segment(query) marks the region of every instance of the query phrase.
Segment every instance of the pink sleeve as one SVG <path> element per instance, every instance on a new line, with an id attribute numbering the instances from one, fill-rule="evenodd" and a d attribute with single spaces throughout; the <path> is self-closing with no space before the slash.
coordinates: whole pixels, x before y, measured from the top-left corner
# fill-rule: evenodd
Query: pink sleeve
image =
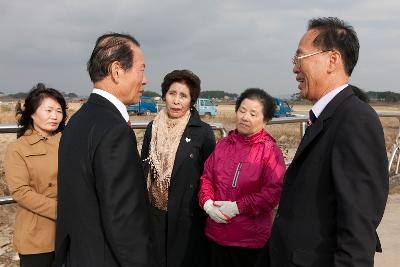
<path id="1" fill-rule="evenodd" d="M 203 173 L 201 177 L 200 178 L 200 187 L 198 195 L 199 203 L 200 206 L 203 210 L 203 207 L 206 201 L 210 199 L 214 200 L 213 178 L 214 159 L 215 151 L 214 151 L 205 162 Z"/>
<path id="2" fill-rule="evenodd" d="M 255 216 L 263 212 L 270 212 L 275 208 L 279 201 L 282 189 L 283 179 L 286 168 L 284 160 L 282 153 L 280 149 L 277 145 L 273 145 L 270 149 L 269 157 L 267 157 L 263 165 L 262 180 L 262 186 L 260 191 L 256 193 L 250 194 L 243 197 L 237 201 L 237 205 L 240 213 L 243 214 L 249 214 Z"/>

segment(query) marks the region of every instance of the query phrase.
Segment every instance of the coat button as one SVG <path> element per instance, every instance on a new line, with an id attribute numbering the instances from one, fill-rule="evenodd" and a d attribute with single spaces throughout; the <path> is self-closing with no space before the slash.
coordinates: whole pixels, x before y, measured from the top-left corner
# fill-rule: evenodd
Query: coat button
<path id="1" fill-rule="evenodd" d="M 194 155 L 192 153 L 188 156 L 193 159 L 194 157 Z"/>
<path id="2" fill-rule="evenodd" d="M 48 184 L 48 187 L 51 187 L 52 185 L 52 183 L 50 181 Z"/>

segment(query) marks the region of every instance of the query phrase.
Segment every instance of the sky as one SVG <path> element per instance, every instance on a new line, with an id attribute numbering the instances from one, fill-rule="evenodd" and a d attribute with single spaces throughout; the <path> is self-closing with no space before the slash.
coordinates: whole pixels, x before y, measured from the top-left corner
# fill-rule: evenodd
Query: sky
<path id="1" fill-rule="evenodd" d="M 144 90 L 160 92 L 160 85 L 165 75 L 175 69 L 190 69 L 199 76 L 202 82 L 202 90 L 222 90 L 237 94 L 250 87 L 260 87 L 275 96 L 288 96 L 298 91 L 291 61 L 300 39 L 306 30 L 308 20 L 315 17 L 334 16 L 345 20 L 355 28 L 360 42 L 360 58 L 349 82 L 367 91 L 389 91 L 400 92 L 398 72 L 400 68 L 400 0 L 377 0 L 329 1 L 324 0 L 298 1 L 233 0 L 166 0 L 162 1 L 146 0 L 117 0 L 109 1 L 87 0 L 40 0 L 30 1 L 16 0 L 12 1 L 0 0 L 0 92 L 9 93 L 26 92 L 39 82 L 65 92 L 73 92 L 83 96 L 89 95 L 93 87 L 86 71 L 86 63 L 93 49 L 97 37 L 105 33 L 114 32 L 129 33 L 139 40 L 145 58 L 148 83 Z"/>

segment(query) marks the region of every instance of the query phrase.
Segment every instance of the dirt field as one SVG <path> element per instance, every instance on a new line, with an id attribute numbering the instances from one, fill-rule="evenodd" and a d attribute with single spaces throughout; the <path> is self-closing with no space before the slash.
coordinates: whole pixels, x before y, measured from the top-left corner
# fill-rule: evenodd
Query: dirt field
<path id="1" fill-rule="evenodd" d="M 382 242 L 384 253 L 375 255 L 376 262 L 375 266 L 382 267 L 392 267 L 397 266 L 400 259 L 399 250 L 400 252 L 400 190 L 394 190 L 395 193 L 390 195 L 383 220 L 378 230 Z M 18 266 L 18 259 L 12 248 L 10 241 L 13 227 L 16 205 L 10 205 L 0 206 L 0 267 Z M 291 124 L 272 125 L 268 125 L 267 129 L 275 138 L 282 149 L 287 160 L 291 160 L 295 152 L 300 140 L 300 128 L 298 123 L 289 123 Z M 218 116 L 206 121 L 223 123 L 226 129 L 230 130 L 235 128 L 234 119 L 234 105 L 221 105 L 217 107 L 218 112 Z M 4 172 L 3 169 L 3 162 L 4 154 L 7 144 L 15 140 L 15 134 L 0 134 L 0 195 L 10 195 L 3 181 Z M 381 121 L 384 128 L 386 145 L 387 149 L 390 150 L 395 139 L 399 128 L 399 120 L 395 118 L 382 118 Z M 13 103 L 0 106 L 0 123 L 15 123 L 15 119 L 13 113 Z M 400 105 L 384 106 L 373 106 L 379 112 L 400 111 Z M 311 106 L 299 105 L 294 107 L 295 113 L 306 114 Z M 80 107 L 80 103 L 69 103 L 69 115 L 73 114 Z M 140 150 L 143 135 L 143 130 L 134 130 L 138 139 L 138 146 Z M 144 116 L 138 117 L 132 116 L 130 120 L 151 120 L 153 116 L 146 117 Z"/>

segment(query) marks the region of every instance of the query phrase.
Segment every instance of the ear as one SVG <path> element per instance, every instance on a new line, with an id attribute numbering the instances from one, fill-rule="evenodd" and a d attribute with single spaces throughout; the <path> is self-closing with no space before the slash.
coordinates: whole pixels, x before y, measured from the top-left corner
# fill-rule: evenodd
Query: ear
<path id="1" fill-rule="evenodd" d="M 328 65 L 328 70 L 327 68 L 328 73 L 331 73 L 336 71 L 341 68 L 344 68 L 342 58 L 340 52 L 336 51 L 337 50 L 333 50 L 329 52 L 330 54 Z"/>
<path id="2" fill-rule="evenodd" d="M 123 70 L 120 63 L 121 62 L 115 61 L 113 62 L 112 62 L 109 68 L 109 73 L 111 78 L 115 83 L 119 83 Z"/>

